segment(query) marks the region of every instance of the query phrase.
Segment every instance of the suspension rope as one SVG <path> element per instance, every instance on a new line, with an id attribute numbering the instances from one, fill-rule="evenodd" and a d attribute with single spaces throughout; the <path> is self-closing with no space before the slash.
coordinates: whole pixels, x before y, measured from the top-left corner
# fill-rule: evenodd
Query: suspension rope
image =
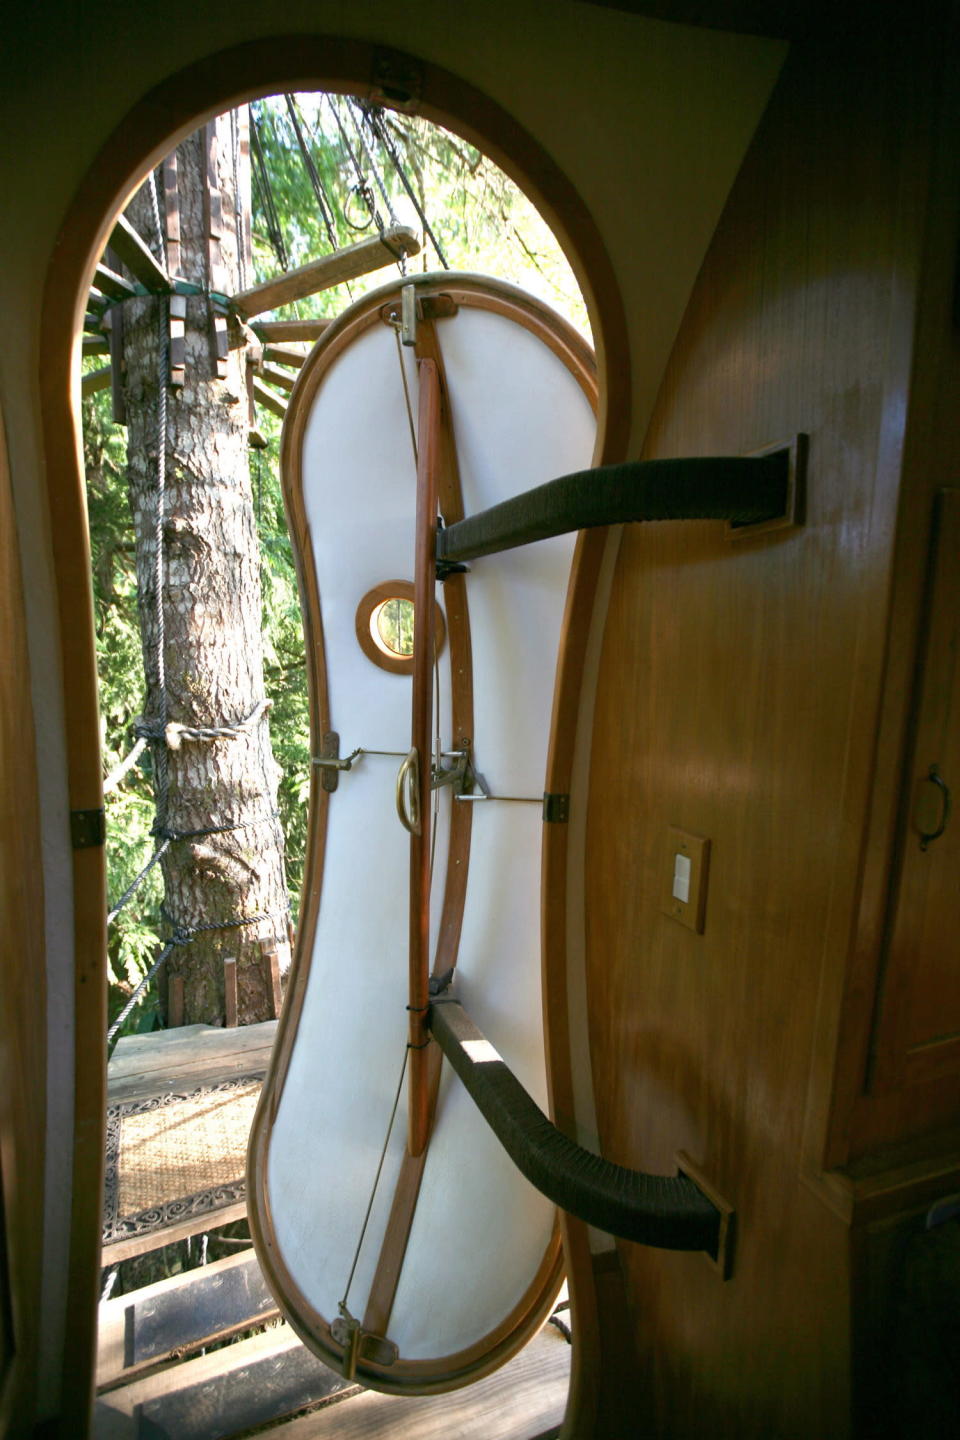
<path id="1" fill-rule="evenodd" d="M 396 1117 L 406 1069 L 408 1045 L 404 1050 L 399 1079 L 378 1164 L 373 1182 L 367 1207 L 343 1296 L 338 1305 L 339 1314 L 346 1320 L 352 1319 L 347 1308 L 347 1302 L 370 1218 L 391 1136 Z"/>
<path id="2" fill-rule="evenodd" d="M 353 165 L 356 181 L 353 192 L 361 197 L 368 210 L 369 218 L 364 226 L 354 226 L 343 209 L 345 222 L 355 230 L 366 230 L 372 221 L 377 227 L 382 243 L 394 257 L 401 274 L 406 275 L 406 256 L 386 238 L 384 222 L 377 208 L 369 182 L 362 170 L 359 159 L 349 139 L 339 114 L 339 101 L 335 101 L 329 93 L 326 98 L 340 134 L 342 142 Z M 397 223 L 391 207 L 387 201 L 392 223 Z M 354 125 L 363 144 L 363 140 L 354 117 Z M 364 145 L 364 152 L 370 161 L 369 153 Z M 380 184 L 381 193 L 385 195 L 382 184 Z"/>
<path id="3" fill-rule="evenodd" d="M 174 721 L 150 720 L 141 716 L 134 722 L 134 732 L 136 736 L 164 742 L 169 750 L 179 750 L 184 741 L 218 740 L 224 738 L 238 738 L 250 734 L 272 705 L 272 700 L 268 697 L 259 701 L 252 712 L 245 720 L 232 724 L 201 726 L 191 726 Z"/>
<path id="4" fill-rule="evenodd" d="M 239 111 L 235 108 L 230 111 L 230 123 L 234 196 L 234 221 L 235 225 L 237 265 L 240 291 L 247 290 L 244 225 L 241 204 L 240 165 L 240 122 Z"/>
<path id="5" fill-rule="evenodd" d="M 108 927 L 114 922 L 144 879 L 172 842 L 184 841 L 229 833 L 254 827 L 258 825 L 279 822 L 281 812 L 274 810 L 263 816 L 254 817 L 248 820 L 184 831 L 178 831 L 154 825 L 152 832 L 160 842 L 148 861 L 128 887 L 107 916 Z"/>
<path id="6" fill-rule="evenodd" d="M 392 322 L 393 326 L 403 388 L 415 466 L 419 464 L 417 437 L 409 388 L 400 336 L 399 319 L 396 323 Z"/>
<path id="7" fill-rule="evenodd" d="M 286 272 L 291 268 L 288 254 L 276 207 L 272 185 L 266 165 L 260 130 L 261 120 L 251 107 L 251 136 L 252 176 L 258 190 L 271 246 L 282 271 Z"/>
<path id="8" fill-rule="evenodd" d="M 107 926 L 112 925 L 141 883 L 166 851 L 173 837 L 164 837 L 161 844 L 155 849 L 147 863 L 124 892 L 113 908 L 107 913 Z"/>
<path id="9" fill-rule="evenodd" d="M 392 202 L 386 189 L 379 169 L 363 134 L 362 127 L 357 117 L 357 108 L 352 98 L 348 96 L 347 101 L 348 110 L 361 148 L 387 210 L 392 227 L 398 226 L 400 222 L 393 208 Z M 404 265 L 406 258 L 404 254 L 403 259 Z"/>
<path id="10" fill-rule="evenodd" d="M 185 945 L 203 934 L 233 929 L 243 928 L 269 921 L 286 920 L 290 913 L 290 907 L 287 903 L 281 909 L 270 912 L 259 912 L 250 916 L 215 922 L 206 922 L 194 925 L 185 925 L 173 924 L 165 908 L 161 907 L 162 917 L 173 925 L 174 932 L 170 944 Z"/>
<path id="11" fill-rule="evenodd" d="M 119 1030 L 140 999 L 147 986 L 157 973 L 172 951 L 181 941 L 175 938 L 166 943 L 154 963 L 133 992 L 122 1010 L 107 1032 L 107 1045 L 109 1046 Z"/>
<path id="12" fill-rule="evenodd" d="M 332 210 L 325 194 L 319 174 L 303 133 L 300 118 L 293 96 L 288 93 L 284 96 L 291 119 L 303 162 L 309 178 L 332 250 L 336 251 L 339 247 L 332 221 Z"/>
<path id="13" fill-rule="evenodd" d="M 343 209 L 344 220 L 353 230 L 364 231 L 374 222 L 382 235 L 384 227 L 382 218 L 377 210 L 374 198 L 367 177 L 363 174 L 357 155 L 350 142 L 340 117 L 338 105 L 333 96 L 328 93 L 325 97 L 328 107 L 332 114 L 341 138 L 342 143 L 352 164 L 356 180 L 352 193 L 357 194 L 366 206 L 368 213 L 368 218 L 364 225 L 353 224 Z"/>
<path id="14" fill-rule="evenodd" d="M 165 663 L 165 622 L 163 598 L 164 560 L 164 539 L 163 534 L 165 505 L 166 471 L 167 396 L 166 389 L 168 324 L 162 299 L 159 306 L 159 323 L 160 344 L 157 476 L 157 489 L 154 533 L 155 537 L 154 575 L 156 630 L 155 653 L 155 672 L 159 728 L 165 729 L 167 722 L 167 705 Z M 155 768 L 158 820 L 166 823 L 169 787 L 169 776 L 167 746 L 157 744 L 153 753 Z"/>
<path id="15" fill-rule="evenodd" d="M 449 265 L 407 176 L 402 162 L 390 138 L 382 119 L 382 110 L 378 107 L 360 101 L 360 107 L 372 130 L 389 156 L 395 170 L 422 223 L 425 232 L 431 242 L 443 269 L 449 269 Z"/>

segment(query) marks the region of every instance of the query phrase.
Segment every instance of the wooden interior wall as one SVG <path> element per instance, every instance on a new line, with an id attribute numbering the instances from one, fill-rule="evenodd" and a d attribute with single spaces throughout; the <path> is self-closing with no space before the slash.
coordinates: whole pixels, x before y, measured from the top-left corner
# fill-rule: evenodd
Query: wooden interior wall
<path id="1" fill-rule="evenodd" d="M 12 1436 L 25 1433 L 34 1405 L 40 1320 L 41 1250 L 43 1223 L 45 1103 L 45 992 L 42 865 L 38 830 L 32 713 L 22 585 L 4 431 L 0 419 L 0 656 L 0 836 L 0 925 L 0 1229 L 0 1340 L 0 1433 Z"/>
<path id="2" fill-rule="evenodd" d="M 649 456 L 742 453 L 805 431 L 810 437 L 806 524 L 797 531 L 731 542 L 718 524 L 674 523 L 633 527 L 624 532 L 604 639 L 593 741 L 587 856 L 587 958 L 593 1068 L 604 1153 L 622 1163 L 670 1173 L 682 1148 L 739 1213 L 734 1277 L 724 1283 L 703 1257 L 622 1247 L 641 1365 L 638 1433 L 678 1436 L 844 1436 L 849 1414 L 851 1247 L 847 1224 L 804 1179 L 811 1130 L 822 1155 L 827 1115 L 807 1113 L 808 1098 L 828 1090 L 834 1056 L 818 1051 L 825 1003 L 837 1004 L 855 921 L 882 690 L 890 580 L 922 235 L 932 87 L 922 49 L 902 35 L 796 47 L 727 205 L 688 308 L 647 437 Z M 703 935 L 661 913 L 671 825 L 708 837 L 712 847 Z"/>

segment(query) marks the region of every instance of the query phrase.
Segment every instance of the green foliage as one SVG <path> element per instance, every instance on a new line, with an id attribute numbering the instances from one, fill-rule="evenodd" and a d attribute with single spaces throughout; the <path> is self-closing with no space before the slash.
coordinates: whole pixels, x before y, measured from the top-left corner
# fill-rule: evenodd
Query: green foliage
<path id="1" fill-rule="evenodd" d="M 134 560 L 134 531 L 127 498 L 125 430 L 111 422 L 109 392 L 99 392 L 83 404 L 83 430 L 93 571 L 94 604 L 100 703 L 101 748 L 105 773 L 110 774 L 133 747 L 132 724 L 144 707 L 144 683 Z M 128 773 L 121 785 L 106 796 L 107 844 L 107 885 L 111 906 L 123 893 L 152 855 L 154 806 L 147 755 Z M 109 1017 L 111 1022 L 146 971 L 159 942 L 161 883 L 157 866 L 114 922 L 108 940 L 109 986 Z M 124 1029 L 148 1029 L 158 1020 L 156 997 L 150 997 L 138 1008 Z"/>
<path id="2" fill-rule="evenodd" d="M 267 447 L 251 455 L 251 478 L 261 551 L 265 687 L 273 703 L 270 722 L 273 753 L 282 773 L 278 796 L 278 807 L 284 832 L 288 892 L 296 924 L 303 878 L 310 776 L 309 709 L 304 641 L 298 585 L 284 510 L 279 475 L 280 423 L 267 411 L 259 415 L 261 433 L 267 441 Z"/>

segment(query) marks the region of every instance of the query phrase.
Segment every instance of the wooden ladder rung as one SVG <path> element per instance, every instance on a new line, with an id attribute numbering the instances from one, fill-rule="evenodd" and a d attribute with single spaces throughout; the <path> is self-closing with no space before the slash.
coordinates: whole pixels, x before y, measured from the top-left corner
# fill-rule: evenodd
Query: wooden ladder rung
<path id="1" fill-rule="evenodd" d="M 252 1337 L 158 1371 L 103 1393 L 95 1404 L 93 1440 L 147 1440 L 147 1436 L 173 1435 L 179 1440 L 219 1440 L 284 1417 L 343 1392 L 351 1394 L 357 1390 L 308 1351 L 287 1324 L 280 1324 Z"/>
<path id="2" fill-rule="evenodd" d="M 99 1391 L 116 1388 L 173 1359 L 277 1317 L 279 1311 L 262 1275 L 252 1248 L 100 1304 L 96 1385 Z"/>

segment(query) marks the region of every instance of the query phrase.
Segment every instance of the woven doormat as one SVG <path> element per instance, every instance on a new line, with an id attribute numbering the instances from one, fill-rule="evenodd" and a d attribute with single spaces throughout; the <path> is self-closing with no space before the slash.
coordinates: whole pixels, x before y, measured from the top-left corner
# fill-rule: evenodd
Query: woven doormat
<path id="1" fill-rule="evenodd" d="M 116 1104 L 108 1107 L 103 1245 L 163 1230 L 185 1219 L 215 1211 L 245 1198 L 245 1166 L 247 1141 L 262 1082 L 260 1077 L 244 1077 L 178 1094 Z"/>

